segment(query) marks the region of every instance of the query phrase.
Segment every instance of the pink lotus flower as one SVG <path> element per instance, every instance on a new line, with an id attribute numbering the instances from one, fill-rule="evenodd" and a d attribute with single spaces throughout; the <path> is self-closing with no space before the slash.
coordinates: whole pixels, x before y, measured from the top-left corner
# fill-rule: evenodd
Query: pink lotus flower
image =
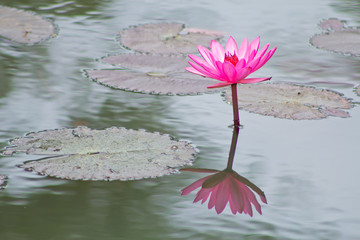
<path id="1" fill-rule="evenodd" d="M 223 82 L 207 87 L 210 88 L 217 88 L 239 83 L 241 84 L 254 83 L 268 80 L 271 78 L 249 78 L 245 79 L 246 77 L 260 68 L 271 58 L 276 50 L 276 47 L 267 52 L 270 44 L 266 44 L 259 52 L 260 37 L 258 37 L 249 44 L 247 37 L 244 40 L 239 49 L 234 39 L 230 36 L 227 42 L 225 50 L 218 42 L 213 40 L 210 45 L 211 51 L 202 46 L 198 46 L 198 49 L 203 59 L 194 55 L 189 55 L 189 58 L 195 62 L 188 61 L 191 66 L 184 69 L 192 73 L 222 81 Z"/>
<path id="2" fill-rule="evenodd" d="M 181 195 L 187 195 L 191 192 L 200 187 L 202 188 L 197 192 L 194 203 L 200 201 L 202 205 L 209 197 L 208 209 L 215 207 L 217 214 L 220 214 L 224 209 L 228 202 L 231 210 L 234 215 L 237 213 L 244 213 L 253 216 L 253 213 L 251 204 L 254 206 L 258 213 L 262 214 L 260 205 L 251 189 L 259 195 L 262 202 L 267 203 L 265 195 L 258 187 L 245 178 L 241 176 L 231 169 L 226 169 L 222 171 L 207 169 L 180 169 L 183 171 L 188 171 L 210 173 L 216 173 L 209 176 L 199 179 L 187 187 L 181 190 Z"/>

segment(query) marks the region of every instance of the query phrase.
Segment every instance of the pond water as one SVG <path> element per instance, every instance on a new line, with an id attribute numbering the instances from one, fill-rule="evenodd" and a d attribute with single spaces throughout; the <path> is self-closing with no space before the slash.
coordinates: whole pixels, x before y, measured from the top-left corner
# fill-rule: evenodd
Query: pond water
<path id="1" fill-rule="evenodd" d="M 354 87 L 360 84 L 360 58 L 333 53 L 318 49 L 309 44 L 309 39 L 322 31 L 318 25 L 321 20 L 332 17 L 347 21 L 348 26 L 360 26 L 360 1 L 348 0 L 288 1 L 284 0 L 226 1 L 175 1 L 133 0 L 114 1 L 80 0 L 68 1 L 44 0 L 34 1 L 2 0 L 1 5 L 30 10 L 53 21 L 59 28 L 58 36 L 38 45 L 26 46 L 0 41 L 0 149 L 8 145 L 7 141 L 28 132 L 83 125 L 96 129 L 102 129 L 115 126 L 170 134 L 176 138 L 191 141 L 200 150 L 193 167 L 220 169 L 225 168 L 233 130 L 228 127 L 232 122 L 232 109 L 219 93 L 190 96 L 162 96 L 132 93 L 108 88 L 91 81 L 84 76 L 82 70 L 109 67 L 96 60 L 106 55 L 126 52 L 115 39 L 120 30 L 131 25 L 162 22 L 180 22 L 190 27 L 224 31 L 241 41 L 245 36 L 251 39 L 261 35 L 262 45 L 268 43 L 279 48 L 274 56 L 255 76 L 272 76 L 274 82 L 289 82 L 330 89 L 341 93 L 359 103 L 360 97 L 354 93 Z M 219 215 L 204 205 L 192 203 L 195 194 L 180 197 L 180 190 L 204 175 L 188 172 L 149 180 L 101 182 L 69 181 L 40 176 L 15 166 L 25 161 L 39 158 L 23 154 L 0 158 L 0 175 L 6 175 L 10 178 L 5 189 L 0 191 L 0 240 L 35 239 L 220 239 L 297 239 L 301 240 L 338 239 L 360 239 L 360 219 L 359 130 L 360 109 L 357 103 L 349 111 L 351 118 L 330 117 L 322 120 L 285 120 L 239 111 L 243 127 L 240 132 L 234 166 L 235 170 L 255 183 L 266 193 L 268 204 L 262 204 L 262 216 L 256 212 L 252 218 L 247 215 L 233 215 L 228 207 Z"/>

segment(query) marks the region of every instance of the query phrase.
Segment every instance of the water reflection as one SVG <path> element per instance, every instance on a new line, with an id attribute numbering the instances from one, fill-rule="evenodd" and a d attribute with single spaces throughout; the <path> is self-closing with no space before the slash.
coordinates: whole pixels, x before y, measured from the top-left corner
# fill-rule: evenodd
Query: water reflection
<path id="1" fill-rule="evenodd" d="M 252 204 L 258 213 L 262 214 L 261 207 L 253 191 L 258 194 L 263 203 L 267 203 L 265 195 L 263 191 L 249 180 L 242 176 L 232 169 L 239 131 L 239 127 L 234 126 L 232 141 L 230 149 L 227 167 L 223 170 L 195 168 L 182 168 L 181 171 L 185 171 L 205 173 L 213 173 L 210 175 L 202 178 L 198 180 L 181 190 L 181 195 L 187 195 L 199 187 L 202 187 L 197 193 L 193 203 L 201 200 L 201 204 L 205 203 L 207 199 L 209 199 L 208 206 L 209 210 L 215 207 L 217 214 L 220 214 L 225 208 L 228 202 L 229 203 L 231 211 L 234 215 L 238 213 L 244 213 L 253 216 Z"/>
<path id="2" fill-rule="evenodd" d="M 338 12 L 349 13 L 349 15 L 352 15 L 356 20 L 356 22 L 360 22 L 358 21 L 358 17 L 360 17 L 360 1 L 358 0 L 344 0 L 338 1 L 340 0 L 335 0 L 329 5 L 335 8 Z"/>
<path id="3" fill-rule="evenodd" d="M 39 13 L 43 14 L 44 13 L 48 13 L 51 15 L 55 13 L 58 16 L 64 15 L 67 16 L 72 16 L 87 15 L 100 8 L 105 4 L 111 1 L 87 0 L 64 1 L 52 0 L 39 0 L 35 1 L 21 0 L 2 0 L 1 5 L 29 10 Z"/>

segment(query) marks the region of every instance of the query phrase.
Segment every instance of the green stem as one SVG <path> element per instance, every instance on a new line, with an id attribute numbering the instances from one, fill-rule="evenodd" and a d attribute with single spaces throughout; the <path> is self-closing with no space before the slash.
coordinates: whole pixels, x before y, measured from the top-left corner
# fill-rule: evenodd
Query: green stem
<path id="1" fill-rule="evenodd" d="M 234 125 L 235 127 L 239 127 L 240 126 L 239 113 L 238 103 L 237 92 L 237 84 L 233 84 L 231 85 L 232 93 L 232 99 L 233 111 L 234 121 Z"/>

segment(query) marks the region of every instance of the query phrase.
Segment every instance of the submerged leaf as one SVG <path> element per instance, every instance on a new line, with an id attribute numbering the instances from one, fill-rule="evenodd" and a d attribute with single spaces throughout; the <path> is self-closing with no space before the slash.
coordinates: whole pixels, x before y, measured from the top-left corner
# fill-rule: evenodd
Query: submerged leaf
<path id="1" fill-rule="evenodd" d="M 360 55 L 360 29 L 352 28 L 344 28 L 342 22 L 338 20 L 333 19 L 329 19 L 321 23 L 320 27 L 328 29 L 332 29 L 334 31 L 326 31 L 324 34 L 316 35 L 310 39 L 310 43 L 315 46 L 319 48 L 345 54 Z"/>
<path id="2" fill-rule="evenodd" d="M 155 24 L 147 24 L 135 26 L 125 29 L 120 32 L 120 41 L 122 45 L 133 50 L 146 53 L 179 54 L 197 53 L 196 45 L 208 45 L 211 40 L 216 40 L 220 39 L 219 32 L 213 32 L 204 30 L 196 32 L 192 29 L 186 33 L 181 33 L 184 29 L 184 25 L 179 23 L 159 23 Z"/>
<path id="3" fill-rule="evenodd" d="M 8 181 L 8 177 L 5 175 L 0 175 L 0 190 L 5 189 L 6 186 Z"/>
<path id="4" fill-rule="evenodd" d="M 15 42 L 26 44 L 32 44 L 37 43 L 54 36 L 55 34 L 55 28 L 52 23 L 48 21 L 33 13 L 14 8 L 0 6 L 0 36 Z"/>
<path id="5" fill-rule="evenodd" d="M 14 139 L 10 141 L 11 146 L 6 149 L 8 154 L 10 149 L 12 153 L 21 152 L 25 152 L 28 154 L 44 154 L 52 156 L 44 159 L 26 162 L 21 166 L 27 170 L 35 171 L 41 174 L 51 176 L 67 179 L 96 180 L 125 180 L 157 177 L 177 172 L 176 168 L 180 167 L 184 165 L 191 164 L 197 151 L 189 144 L 183 141 L 176 141 L 171 139 L 168 135 L 164 135 L 142 131 L 129 130 L 120 128 L 111 128 L 103 130 L 93 130 L 86 127 L 78 127 L 74 129 L 69 129 L 49 130 L 28 134 L 24 137 Z"/>
<path id="6" fill-rule="evenodd" d="M 242 85 L 238 84 L 238 92 L 239 106 L 241 109 L 256 113 L 263 115 L 296 120 L 311 119 L 318 119 L 325 118 L 329 116 L 345 117 L 349 117 L 348 113 L 341 109 L 349 109 L 352 104 L 339 94 L 332 91 L 310 87 L 279 83 L 276 84 L 264 84 Z M 225 94 L 225 99 L 231 104 L 231 91 L 228 89 Z"/>
<path id="7" fill-rule="evenodd" d="M 176 94 L 180 95 L 191 94 L 196 94 L 215 91 L 217 90 L 207 89 L 207 86 L 217 83 L 214 79 L 209 79 L 187 73 L 184 69 L 187 65 L 187 61 L 186 57 L 180 56 L 167 56 L 157 55 L 135 54 L 124 54 L 116 56 L 110 56 L 101 60 L 104 62 L 115 65 L 123 69 L 124 70 L 87 70 L 87 75 L 91 78 L 104 85 L 118 89 L 144 93 L 161 94 Z"/>

